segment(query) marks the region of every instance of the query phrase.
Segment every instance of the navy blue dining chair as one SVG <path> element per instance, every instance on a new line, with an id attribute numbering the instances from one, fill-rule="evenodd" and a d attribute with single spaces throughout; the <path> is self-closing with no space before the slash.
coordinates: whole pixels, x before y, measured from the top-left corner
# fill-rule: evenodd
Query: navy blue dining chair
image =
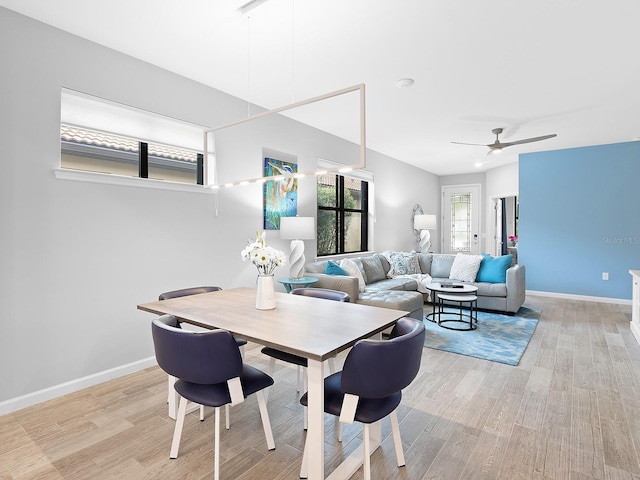
<path id="1" fill-rule="evenodd" d="M 180 400 L 169 458 L 177 458 L 188 401 L 215 408 L 214 457 L 214 479 L 219 480 L 220 407 L 229 404 L 234 405 L 244 402 L 245 398 L 255 393 L 269 450 L 275 449 L 275 445 L 263 390 L 273 384 L 273 379 L 265 373 L 253 367 L 244 364 L 237 343 L 229 332 L 221 329 L 199 332 L 178 328 L 177 318 L 167 314 L 152 320 L 152 333 L 156 358 L 160 367 L 168 374 L 177 378 L 174 387 L 180 396 Z"/>
<path id="2" fill-rule="evenodd" d="M 200 286 L 198 287 L 192 287 L 175 290 L 162 293 L 158 296 L 159 301 L 188 296 L 218 291 L 222 290 L 222 288 L 217 286 Z M 171 403 L 171 395 L 174 395 L 173 384 L 176 379 L 169 375 L 168 382 L 168 403 Z M 244 347 L 248 342 L 244 339 L 233 337 L 240 348 L 241 356 L 245 359 L 244 351 Z M 225 426 L 227 430 L 230 426 L 229 406 L 226 406 L 225 411 Z M 200 406 L 200 420 L 204 421 L 204 407 Z M 181 328 L 180 323 L 178 323 L 177 328 Z M 196 326 L 195 330 L 200 330 Z"/>
<path id="3" fill-rule="evenodd" d="M 364 480 L 371 480 L 370 464 L 369 425 L 388 416 L 390 420 L 398 467 L 404 466 L 405 462 L 396 410 L 402 400 L 402 390 L 412 382 L 419 372 L 425 336 L 425 328 L 423 322 L 405 317 L 398 320 L 391 332 L 388 340 L 360 340 L 353 347 L 347 356 L 342 371 L 328 376 L 324 381 L 324 412 L 339 417 L 340 422 L 350 424 L 356 421 L 363 424 L 363 442 Z M 306 442 L 300 478 L 307 478 L 307 446 Z M 300 399 L 301 404 L 306 406 L 308 402 L 306 392 Z"/>

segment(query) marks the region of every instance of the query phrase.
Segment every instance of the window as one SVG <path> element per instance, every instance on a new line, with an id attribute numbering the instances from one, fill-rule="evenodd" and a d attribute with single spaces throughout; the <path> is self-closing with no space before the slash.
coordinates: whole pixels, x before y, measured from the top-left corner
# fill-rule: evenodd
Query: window
<path id="1" fill-rule="evenodd" d="M 317 242 L 318 256 L 358 252 L 367 250 L 368 241 L 367 237 L 368 227 L 368 182 L 340 175 L 326 174 L 317 176 L 317 195 L 318 207 L 317 230 Z"/>
<path id="2" fill-rule="evenodd" d="M 471 236 L 471 195 L 467 193 L 460 194 L 455 194 L 451 196 L 451 209 L 450 213 L 451 223 L 451 250 L 457 252 L 470 252 Z"/>
<path id="3" fill-rule="evenodd" d="M 61 144 L 61 168 L 133 177 L 149 178 L 187 184 L 203 184 L 202 127 L 164 116 L 68 90 L 62 89 L 60 140 Z"/>

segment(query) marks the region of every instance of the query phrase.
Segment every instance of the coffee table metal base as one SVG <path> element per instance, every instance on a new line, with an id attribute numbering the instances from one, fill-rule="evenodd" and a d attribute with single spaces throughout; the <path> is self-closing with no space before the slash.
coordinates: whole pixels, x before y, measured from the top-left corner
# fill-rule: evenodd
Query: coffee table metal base
<path id="1" fill-rule="evenodd" d="M 452 330 L 465 331 L 475 330 L 477 327 L 477 295 L 459 295 L 437 294 L 437 302 L 434 303 L 434 311 L 432 315 L 434 320 L 429 320 L 436 322 L 440 327 Z M 458 303 L 458 312 L 449 312 L 445 311 L 445 301 L 451 303 Z M 463 312 L 464 308 L 468 309 L 468 313 Z M 436 303 L 438 308 L 436 312 Z M 464 306 L 468 303 L 468 307 Z"/>

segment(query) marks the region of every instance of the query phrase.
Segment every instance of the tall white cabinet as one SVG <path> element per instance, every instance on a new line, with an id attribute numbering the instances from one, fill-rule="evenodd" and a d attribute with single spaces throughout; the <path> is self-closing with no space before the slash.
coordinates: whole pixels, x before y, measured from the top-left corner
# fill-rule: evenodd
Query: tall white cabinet
<path id="1" fill-rule="evenodd" d="M 630 270 L 629 272 L 632 276 L 633 281 L 632 294 L 632 319 L 630 328 L 636 339 L 640 344 L 640 270 Z"/>

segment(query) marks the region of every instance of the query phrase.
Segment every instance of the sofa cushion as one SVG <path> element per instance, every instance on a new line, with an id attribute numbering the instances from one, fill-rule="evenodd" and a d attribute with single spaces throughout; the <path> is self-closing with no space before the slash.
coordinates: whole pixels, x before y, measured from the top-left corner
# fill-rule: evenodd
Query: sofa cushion
<path id="1" fill-rule="evenodd" d="M 365 292 L 374 292 L 384 290 L 393 290 L 416 291 L 418 286 L 417 282 L 415 279 L 404 277 L 397 277 L 392 279 L 387 279 L 369 284 L 365 288 Z"/>
<path id="2" fill-rule="evenodd" d="M 417 253 L 421 273 L 426 274 L 431 274 L 431 267 L 433 258 L 433 254 Z"/>
<path id="3" fill-rule="evenodd" d="M 432 256 L 431 270 L 430 275 L 435 278 L 444 278 L 448 279 L 450 274 L 452 264 L 455 259 L 455 255 L 441 254 Z"/>
<path id="4" fill-rule="evenodd" d="M 505 283 L 493 283 L 477 282 L 473 284 L 479 289 L 476 293 L 477 296 L 488 297 L 507 297 L 507 287 Z"/>
<path id="5" fill-rule="evenodd" d="M 393 278 L 398 275 L 416 274 L 421 273 L 416 252 L 385 252 L 384 255 L 387 259 L 391 267 L 386 277 Z"/>
<path id="6" fill-rule="evenodd" d="M 326 265 L 327 261 L 316 261 L 318 262 L 309 263 L 305 265 L 305 272 L 308 273 L 324 273 L 326 269 Z"/>
<path id="7" fill-rule="evenodd" d="M 358 303 L 361 304 L 393 309 L 402 310 L 410 312 L 409 316 L 422 320 L 423 318 L 423 297 L 419 292 L 388 290 L 381 290 L 379 291 L 366 292 L 359 297 Z"/>
<path id="8" fill-rule="evenodd" d="M 458 253 L 455 258 L 450 271 L 449 278 L 453 280 L 457 280 L 467 282 L 474 282 L 482 260 L 484 258 L 480 255 L 473 255 Z"/>
<path id="9" fill-rule="evenodd" d="M 324 273 L 326 274 L 333 275 L 338 275 L 347 276 L 348 274 L 342 267 L 335 262 L 333 261 L 328 261 L 326 265 Z"/>
<path id="10" fill-rule="evenodd" d="M 365 283 L 364 277 L 360 269 L 356 263 L 351 259 L 343 259 L 341 262 L 340 267 L 345 270 L 348 274 L 350 276 L 356 277 L 358 280 L 359 291 L 364 293 Z"/>
<path id="11" fill-rule="evenodd" d="M 498 257 L 493 257 L 487 254 L 482 254 L 483 258 L 475 280 L 479 282 L 498 283 L 506 283 L 506 270 L 510 267 L 513 260 L 513 255 L 511 254 Z"/>
<path id="12" fill-rule="evenodd" d="M 383 266 L 381 262 L 381 257 L 377 255 L 371 255 L 373 256 L 362 257 L 360 258 L 364 270 L 366 275 L 366 283 L 369 284 L 382 280 L 386 280 L 386 275 Z"/>

